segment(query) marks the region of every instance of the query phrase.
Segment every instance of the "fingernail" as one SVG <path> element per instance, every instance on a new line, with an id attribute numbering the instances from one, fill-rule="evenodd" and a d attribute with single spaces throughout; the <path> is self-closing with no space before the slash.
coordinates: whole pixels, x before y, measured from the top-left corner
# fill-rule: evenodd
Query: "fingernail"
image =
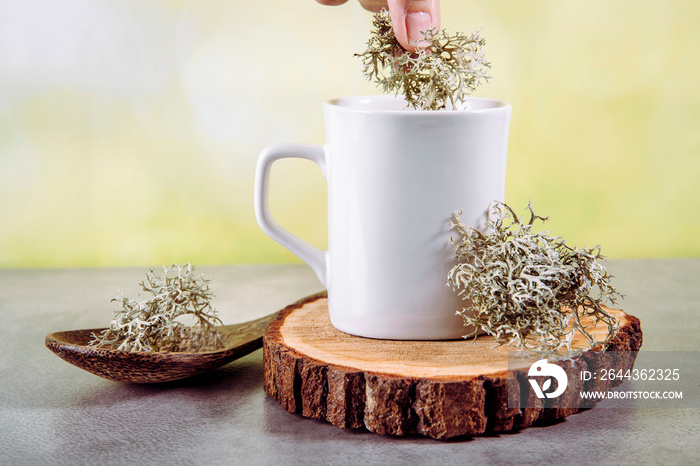
<path id="1" fill-rule="evenodd" d="M 424 12 L 413 12 L 406 15 L 406 25 L 408 40 L 412 43 L 414 43 L 419 46 L 424 46 L 429 43 L 425 40 L 425 31 L 431 29 L 431 23 L 432 19 L 430 13 Z"/>

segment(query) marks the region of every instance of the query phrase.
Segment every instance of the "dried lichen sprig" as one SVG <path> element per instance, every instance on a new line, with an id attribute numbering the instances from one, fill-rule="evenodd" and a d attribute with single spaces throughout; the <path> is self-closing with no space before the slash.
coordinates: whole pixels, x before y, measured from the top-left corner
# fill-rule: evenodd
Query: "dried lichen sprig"
<path id="1" fill-rule="evenodd" d="M 548 232 L 533 233 L 534 222 L 548 219 L 534 214 L 531 202 L 527 205 L 531 217 L 525 224 L 508 205 L 494 202 L 484 231 L 465 225 L 456 212 L 451 226 L 458 234 L 455 244 L 458 263 L 448 274 L 448 284 L 465 300 L 470 301 L 470 305 L 458 311 L 467 326 L 474 326 L 476 330 L 466 337 L 474 336 L 482 330 L 494 337 L 499 344 L 510 344 L 521 350 L 551 353 L 566 351 L 575 354 L 593 348 L 603 349 L 611 340 L 618 326 L 616 319 L 601 306 L 604 301 L 613 303 L 622 295 L 612 286 L 608 272 L 598 261 L 603 259 L 600 247 L 578 249 L 569 247 L 561 237 L 550 236 Z M 607 327 L 607 334 L 600 340 L 588 330 L 601 322 Z M 587 341 L 584 348 L 574 349 L 571 344 L 575 333 L 581 333 Z M 592 323 L 584 325 L 584 319 L 592 319 Z"/>
<path id="2" fill-rule="evenodd" d="M 462 33 L 449 34 L 445 31 L 429 30 L 423 32 L 427 45 L 413 54 L 402 48 L 394 35 L 389 14 L 385 9 L 373 16 L 373 27 L 365 52 L 355 55 L 361 57 L 363 65 L 363 72 L 367 79 L 381 85 L 384 92 L 397 94 L 402 93 L 409 106 L 423 110 L 434 110 L 446 108 L 448 101 L 452 108 L 462 101 L 484 81 L 488 81 L 487 70 L 490 66 L 480 49 L 486 44 L 477 31 L 469 36 Z"/>
<path id="3" fill-rule="evenodd" d="M 140 283 L 142 289 L 139 294 L 146 293 L 151 295 L 150 299 L 139 301 L 126 298 L 121 291 L 110 302 L 120 302 L 122 309 L 114 312 L 114 317 L 110 327 L 99 334 L 94 334 L 90 346 L 130 351 L 169 352 L 187 351 L 194 352 L 211 350 L 224 347 L 215 326 L 223 324 L 209 301 L 213 296 L 209 285 L 212 279 L 206 279 L 201 275 L 195 276 L 193 267 L 189 263 L 184 266 L 175 264 L 168 267 L 163 267 L 162 275 L 157 275 L 152 268 L 146 275 L 146 279 Z M 178 319 L 184 318 L 193 321 L 194 325 L 187 325 Z"/>

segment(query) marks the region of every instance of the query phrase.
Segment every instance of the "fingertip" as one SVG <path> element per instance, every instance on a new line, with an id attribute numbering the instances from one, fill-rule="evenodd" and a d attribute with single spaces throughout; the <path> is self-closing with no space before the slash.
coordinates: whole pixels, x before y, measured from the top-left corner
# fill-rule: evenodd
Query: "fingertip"
<path id="1" fill-rule="evenodd" d="M 426 32 L 432 29 L 432 18 L 430 13 L 426 12 L 411 12 L 406 15 L 405 24 L 406 22 L 406 33 L 408 42 L 416 48 L 426 47 L 430 43 L 425 40 Z"/>
<path id="2" fill-rule="evenodd" d="M 383 9 L 387 8 L 387 0 L 359 0 L 359 2 L 364 9 L 371 12 L 376 13 L 380 12 Z"/>
<path id="3" fill-rule="evenodd" d="M 330 6 L 337 6 L 345 3 L 349 0 L 316 0 L 318 4 L 319 3 L 323 5 Z"/>
<path id="4" fill-rule="evenodd" d="M 415 53 L 415 45 L 412 45 L 408 39 L 406 24 L 406 13 L 404 9 L 394 7 L 394 6 L 390 1 L 389 6 L 389 12 L 394 35 L 401 46 L 406 50 L 412 53 Z"/>
<path id="5" fill-rule="evenodd" d="M 397 40 L 403 48 L 414 54 L 420 48 L 429 45 L 429 41 L 425 41 L 425 32 L 431 30 L 438 30 L 440 27 L 440 17 L 439 0 L 417 0 L 413 1 L 409 0 L 389 0 L 389 9 L 395 36 Z"/>

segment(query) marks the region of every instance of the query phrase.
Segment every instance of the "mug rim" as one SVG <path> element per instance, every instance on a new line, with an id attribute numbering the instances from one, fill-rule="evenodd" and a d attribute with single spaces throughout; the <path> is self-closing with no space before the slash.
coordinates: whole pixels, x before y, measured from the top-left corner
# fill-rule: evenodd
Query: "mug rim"
<path id="1" fill-rule="evenodd" d="M 424 115 L 428 114 L 441 115 L 448 115 L 472 113 L 490 113 L 503 111 L 511 108 L 510 103 L 495 98 L 467 96 L 464 101 L 468 106 L 469 102 L 482 104 L 474 108 L 466 108 L 431 110 L 421 110 L 408 107 L 405 104 L 405 100 L 402 96 L 394 95 L 362 95 L 360 96 L 351 96 L 335 98 L 324 102 L 324 106 L 350 112 L 375 114 L 379 113 L 386 114 L 400 114 L 404 115 L 411 114 Z M 392 103 L 395 106 L 402 103 L 405 105 L 401 108 L 377 108 L 369 105 L 378 102 Z"/>

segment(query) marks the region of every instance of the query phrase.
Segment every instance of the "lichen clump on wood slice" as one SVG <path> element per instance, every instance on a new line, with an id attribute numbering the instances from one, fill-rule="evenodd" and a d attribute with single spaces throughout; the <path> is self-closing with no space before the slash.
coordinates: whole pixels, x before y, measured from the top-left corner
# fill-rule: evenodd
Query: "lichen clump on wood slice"
<path id="1" fill-rule="evenodd" d="M 362 59 L 364 74 L 368 80 L 376 82 L 387 93 L 403 94 L 408 105 L 413 108 L 423 110 L 436 110 L 450 107 L 455 109 L 458 102 L 462 102 L 484 81 L 488 81 L 487 70 L 490 66 L 481 50 L 485 43 L 477 31 L 468 36 L 462 33 L 449 34 L 445 31 L 429 30 L 424 32 L 426 45 L 419 48 L 415 55 L 407 51 L 398 43 L 393 31 L 389 14 L 385 9 L 373 16 L 373 27 L 366 51 L 356 55 Z"/>
<path id="2" fill-rule="evenodd" d="M 459 214 L 455 214 L 451 227 L 459 236 L 454 241 L 458 263 L 448 274 L 448 284 L 469 304 L 457 312 L 463 317 L 465 325 L 473 326 L 477 329 L 467 337 L 474 336 L 481 331 L 493 336 L 499 344 L 510 344 L 520 350 L 549 353 L 564 352 L 575 354 L 594 348 L 602 349 L 609 343 L 617 328 L 617 321 L 601 305 L 607 301 L 613 304 L 621 295 L 611 284 L 611 277 L 599 261 L 603 259 L 600 247 L 576 249 L 568 246 L 560 236 L 550 236 L 548 232 L 533 233 L 534 222 L 548 219 L 536 215 L 529 202 L 530 221 L 523 222 L 510 207 L 503 203 L 494 203 L 483 231 L 466 225 L 461 220 Z M 590 331 L 591 327 L 602 322 L 608 331 L 601 340 Z M 583 348 L 573 348 L 571 342 L 576 333 L 582 334 L 588 344 Z"/>
<path id="3" fill-rule="evenodd" d="M 115 312 L 113 320 L 109 328 L 98 334 L 94 334 L 89 346 L 129 351 L 162 352 L 198 352 L 219 349 L 224 346 L 215 326 L 222 324 L 210 302 L 213 294 L 210 290 L 210 279 L 205 279 L 203 275 L 195 276 L 193 267 L 189 263 L 184 266 L 175 264 L 168 267 L 163 267 L 162 275 L 157 275 L 152 268 L 146 275 L 146 279 L 140 283 L 142 289 L 139 294 L 146 293 L 152 296 L 148 299 L 139 301 L 126 298 L 121 291 L 109 302 L 120 302 L 122 309 Z M 188 325 L 182 320 L 190 320 L 194 325 Z"/>

